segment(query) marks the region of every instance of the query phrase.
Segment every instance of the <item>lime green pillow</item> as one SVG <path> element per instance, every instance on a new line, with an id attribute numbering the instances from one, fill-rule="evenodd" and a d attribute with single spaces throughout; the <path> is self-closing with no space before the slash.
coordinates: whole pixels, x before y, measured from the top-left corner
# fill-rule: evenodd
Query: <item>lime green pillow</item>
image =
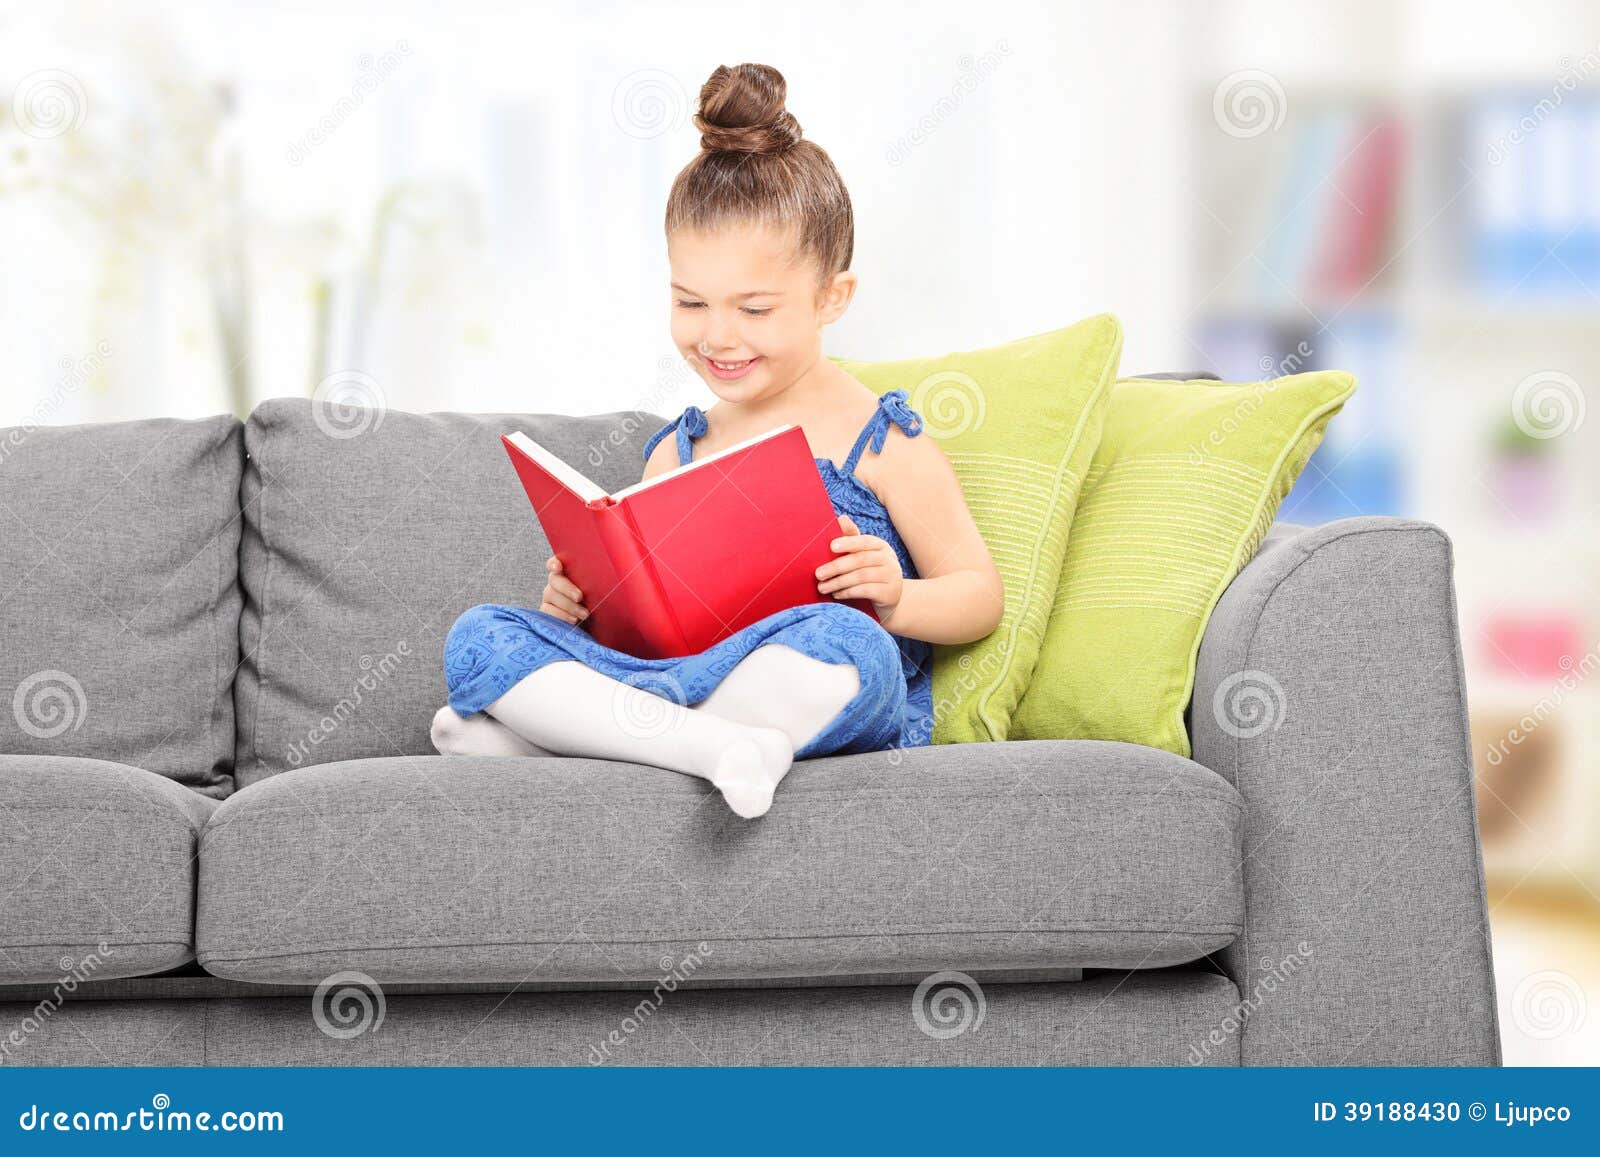
<path id="1" fill-rule="evenodd" d="M 904 388 L 924 421 L 924 433 L 938 439 L 953 465 L 977 525 L 1004 580 L 1006 603 L 1002 623 L 990 636 L 973 644 L 934 648 L 935 743 L 1007 739 L 1014 712 L 1037 659 L 1064 556 L 1072 514 L 1101 429 L 1107 395 L 1116 374 L 1122 343 L 1121 323 L 1107 313 L 1065 328 L 982 350 L 906 361 L 875 363 L 839 360 L 839 365 L 877 393 Z"/>
<path id="2" fill-rule="evenodd" d="M 1329 370 L 1246 384 L 1126 379 L 1113 386 L 1102 436 L 1080 499 L 1041 654 L 1014 721 L 1013 738 L 1085 738 L 1125 741 L 1190 755 L 1184 713 L 1190 698 L 1201 636 L 1217 599 L 1258 546 L 1329 423 L 1356 388 L 1352 375 Z"/>

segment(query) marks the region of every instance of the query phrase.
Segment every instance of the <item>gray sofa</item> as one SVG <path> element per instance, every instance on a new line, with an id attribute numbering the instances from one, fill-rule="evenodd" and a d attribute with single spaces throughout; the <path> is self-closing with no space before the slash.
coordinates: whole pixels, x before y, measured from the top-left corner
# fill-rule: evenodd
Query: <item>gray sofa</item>
<path id="1" fill-rule="evenodd" d="M 1275 530 L 1217 607 L 1199 656 L 1191 759 L 1124 744 L 1078 741 L 970 745 L 817 760 L 797 766 L 765 819 L 738 821 L 701 782 L 655 769 L 580 760 L 437 757 L 427 731 L 444 694 L 440 647 L 453 618 L 473 603 L 535 601 L 546 545 L 497 443 L 500 431 L 521 427 L 611 487 L 634 480 L 653 418 L 321 412 L 302 399 L 264 402 L 250 417 L 0 430 L 0 1062 L 8 1064 L 1495 1064 L 1499 1054 L 1448 539 L 1430 525 L 1385 518 Z M 1269 718 L 1240 725 L 1230 701 L 1245 671 L 1267 688 Z"/>

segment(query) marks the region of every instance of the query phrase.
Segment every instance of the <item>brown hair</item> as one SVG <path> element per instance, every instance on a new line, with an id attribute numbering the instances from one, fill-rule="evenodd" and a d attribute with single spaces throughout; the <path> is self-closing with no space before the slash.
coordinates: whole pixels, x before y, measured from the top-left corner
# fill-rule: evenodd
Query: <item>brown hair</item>
<path id="1" fill-rule="evenodd" d="M 702 87 L 694 123 L 701 131 L 701 150 L 676 177 L 668 201 L 664 224 L 668 235 L 683 227 L 711 231 L 729 224 L 753 221 L 796 232 L 798 256 L 814 259 L 824 280 L 850 267 L 853 250 L 853 213 L 847 189 L 828 154 L 812 141 L 802 140 L 799 123 L 785 108 L 786 83 L 780 72 L 766 65 L 745 63 L 732 68 L 719 65 Z"/>

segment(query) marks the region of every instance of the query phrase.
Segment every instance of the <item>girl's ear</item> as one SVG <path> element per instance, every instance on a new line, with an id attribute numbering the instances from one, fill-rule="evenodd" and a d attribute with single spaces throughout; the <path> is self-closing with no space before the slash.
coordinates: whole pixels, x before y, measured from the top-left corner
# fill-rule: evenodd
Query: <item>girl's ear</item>
<path id="1" fill-rule="evenodd" d="M 828 325 L 842 317 L 850 305 L 859 281 L 853 272 L 846 270 L 837 273 L 825 283 L 819 293 L 819 322 L 823 325 Z"/>

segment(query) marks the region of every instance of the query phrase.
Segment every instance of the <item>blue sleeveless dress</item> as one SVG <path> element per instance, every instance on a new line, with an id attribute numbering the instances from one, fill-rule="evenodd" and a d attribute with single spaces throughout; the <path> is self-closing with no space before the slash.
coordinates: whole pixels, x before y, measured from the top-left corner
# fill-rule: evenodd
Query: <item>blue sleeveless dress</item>
<path id="1" fill-rule="evenodd" d="M 554 661 L 577 660 L 608 676 L 689 707 L 706 699 L 740 660 L 765 644 L 782 644 L 823 662 L 856 666 L 861 689 L 832 722 L 795 755 L 800 758 L 930 744 L 932 729 L 931 645 L 891 635 L 868 615 L 840 603 L 816 603 L 787 609 L 756 622 L 698 655 L 667 659 L 640 659 L 601 645 L 579 627 L 534 609 L 488 603 L 468 609 L 454 622 L 444 645 L 444 666 L 450 705 L 463 718 L 482 710 L 528 674 Z M 818 468 L 836 513 L 850 516 L 863 533 L 883 538 L 895 552 L 907 578 L 917 577 L 910 555 L 879 499 L 854 473 L 864 451 L 881 452 L 891 424 L 913 437 L 921 432 L 922 420 L 908 405 L 905 390 L 885 394 L 842 466 L 817 458 Z M 693 460 L 693 442 L 707 431 L 705 414 L 693 405 L 648 440 L 645 459 L 662 439 L 675 433 L 680 465 Z"/>

